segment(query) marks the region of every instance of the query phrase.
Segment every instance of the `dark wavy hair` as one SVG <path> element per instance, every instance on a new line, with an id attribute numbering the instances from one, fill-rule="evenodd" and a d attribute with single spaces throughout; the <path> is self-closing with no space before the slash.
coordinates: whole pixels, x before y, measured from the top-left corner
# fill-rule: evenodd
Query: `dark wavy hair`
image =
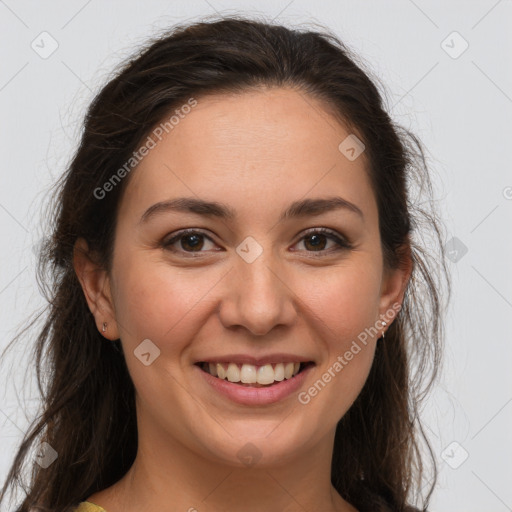
<path id="1" fill-rule="evenodd" d="M 50 233 L 40 251 L 37 269 L 38 283 L 48 303 L 42 311 L 44 326 L 39 329 L 32 355 L 43 405 L 20 444 L 0 497 L 3 502 L 10 487 L 22 486 L 25 494 L 15 512 L 34 510 L 64 511 L 118 481 L 131 467 L 138 450 L 134 390 L 119 339 L 108 344 L 97 330 L 72 264 L 76 239 L 83 237 L 106 270 L 111 271 L 116 213 L 127 178 L 100 200 L 94 195 L 131 156 L 152 129 L 189 98 L 224 93 L 237 93 L 267 87 L 292 87 L 304 96 L 318 99 L 342 124 L 356 133 L 366 146 L 367 169 L 378 207 L 380 234 L 385 266 L 391 269 L 403 265 L 406 254 L 414 265 L 401 308 L 382 341 L 378 343 L 370 374 L 358 398 L 337 424 L 331 475 L 332 483 L 341 496 L 361 511 L 406 511 L 413 504 L 426 511 L 437 477 L 435 458 L 419 418 L 421 405 L 436 379 L 441 361 L 444 328 L 441 319 L 444 293 L 451 295 L 443 244 L 443 226 L 434 206 L 432 182 L 422 144 L 413 134 L 391 121 L 376 83 L 360 60 L 327 28 L 287 28 L 266 20 L 233 15 L 175 26 L 149 41 L 138 53 L 125 61 L 89 105 L 79 145 L 66 171 L 55 185 L 49 206 Z M 47 470 L 29 458 L 30 449 L 46 441 L 59 455 Z M 431 475 L 427 480 L 421 443 L 428 448 Z M 30 480 L 26 483 L 22 464 L 31 463 Z M 31 322 L 6 348 L 36 323 Z M 423 497 L 424 480 L 431 486 Z M 424 198 L 411 196 L 416 189 Z"/>

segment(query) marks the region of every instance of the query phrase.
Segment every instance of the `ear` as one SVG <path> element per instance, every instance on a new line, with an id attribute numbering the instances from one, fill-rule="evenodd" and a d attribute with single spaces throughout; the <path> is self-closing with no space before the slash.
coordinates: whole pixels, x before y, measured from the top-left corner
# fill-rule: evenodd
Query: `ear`
<path id="1" fill-rule="evenodd" d="M 383 333 L 387 330 L 400 310 L 403 302 L 405 291 L 413 270 L 413 263 L 411 249 L 411 247 L 409 243 L 401 247 L 399 251 L 399 264 L 397 268 L 389 269 L 385 269 L 381 289 L 381 295 L 379 307 L 379 319 L 383 321 L 378 324 L 382 326 Z M 386 322 L 386 326 L 381 323 Z"/>
<path id="2" fill-rule="evenodd" d="M 90 310 L 95 318 L 96 325 L 100 333 L 106 338 L 112 340 L 117 340 L 119 336 L 111 290 L 110 281 L 107 271 L 94 261 L 94 255 L 90 253 L 86 240 L 80 237 L 75 244 L 73 254 L 73 265 L 83 291 Z M 106 332 L 102 332 L 102 328 L 105 321 L 107 324 Z"/>

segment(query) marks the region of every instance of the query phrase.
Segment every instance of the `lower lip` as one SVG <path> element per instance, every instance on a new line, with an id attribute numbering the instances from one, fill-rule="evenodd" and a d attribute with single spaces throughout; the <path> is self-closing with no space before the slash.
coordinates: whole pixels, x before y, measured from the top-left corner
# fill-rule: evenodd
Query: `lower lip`
<path id="1" fill-rule="evenodd" d="M 213 389 L 237 403 L 245 405 L 265 405 L 277 402 L 286 398 L 296 391 L 301 387 L 314 365 L 308 366 L 295 376 L 290 379 L 286 379 L 271 386 L 267 387 L 248 387 L 217 378 L 201 369 L 199 366 L 195 365 L 198 371 Z"/>

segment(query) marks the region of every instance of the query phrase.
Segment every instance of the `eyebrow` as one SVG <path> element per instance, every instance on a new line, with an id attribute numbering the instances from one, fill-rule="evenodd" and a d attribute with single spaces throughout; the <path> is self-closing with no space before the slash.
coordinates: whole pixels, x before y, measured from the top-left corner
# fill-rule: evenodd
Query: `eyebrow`
<path id="1" fill-rule="evenodd" d="M 235 210 L 225 204 L 213 201 L 206 201 L 201 199 L 190 197 L 182 197 L 156 203 L 148 208 L 141 217 L 139 223 L 145 223 L 151 218 L 166 212 L 174 212 L 191 213 L 207 217 L 219 218 L 225 220 L 234 220 L 237 216 Z M 356 214 L 364 220 L 364 215 L 360 208 L 354 204 L 340 197 L 330 197 L 326 198 L 306 199 L 293 202 L 281 215 L 279 221 L 294 218 L 312 216 L 317 216 L 328 212 L 342 209 Z"/>

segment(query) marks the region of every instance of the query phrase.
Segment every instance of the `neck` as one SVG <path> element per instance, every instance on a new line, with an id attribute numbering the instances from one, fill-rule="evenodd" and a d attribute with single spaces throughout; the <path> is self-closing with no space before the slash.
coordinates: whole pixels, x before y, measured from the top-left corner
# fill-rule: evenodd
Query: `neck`
<path id="1" fill-rule="evenodd" d="M 343 500 L 331 484 L 330 474 L 334 432 L 330 432 L 320 443 L 286 459 L 270 464 L 239 467 L 219 460 L 204 447 L 204 453 L 189 448 L 153 428 L 147 430 L 140 424 L 138 452 L 133 465 L 124 477 L 109 489 L 91 496 L 90 501 L 103 507 L 108 512 L 152 511 L 157 510 L 199 512 L 218 512 L 226 510 L 243 510 L 247 512 L 259 512 L 263 510 L 270 512 L 303 512 L 307 510 L 321 510 L 325 512 L 358 512 L 355 508 Z"/>

